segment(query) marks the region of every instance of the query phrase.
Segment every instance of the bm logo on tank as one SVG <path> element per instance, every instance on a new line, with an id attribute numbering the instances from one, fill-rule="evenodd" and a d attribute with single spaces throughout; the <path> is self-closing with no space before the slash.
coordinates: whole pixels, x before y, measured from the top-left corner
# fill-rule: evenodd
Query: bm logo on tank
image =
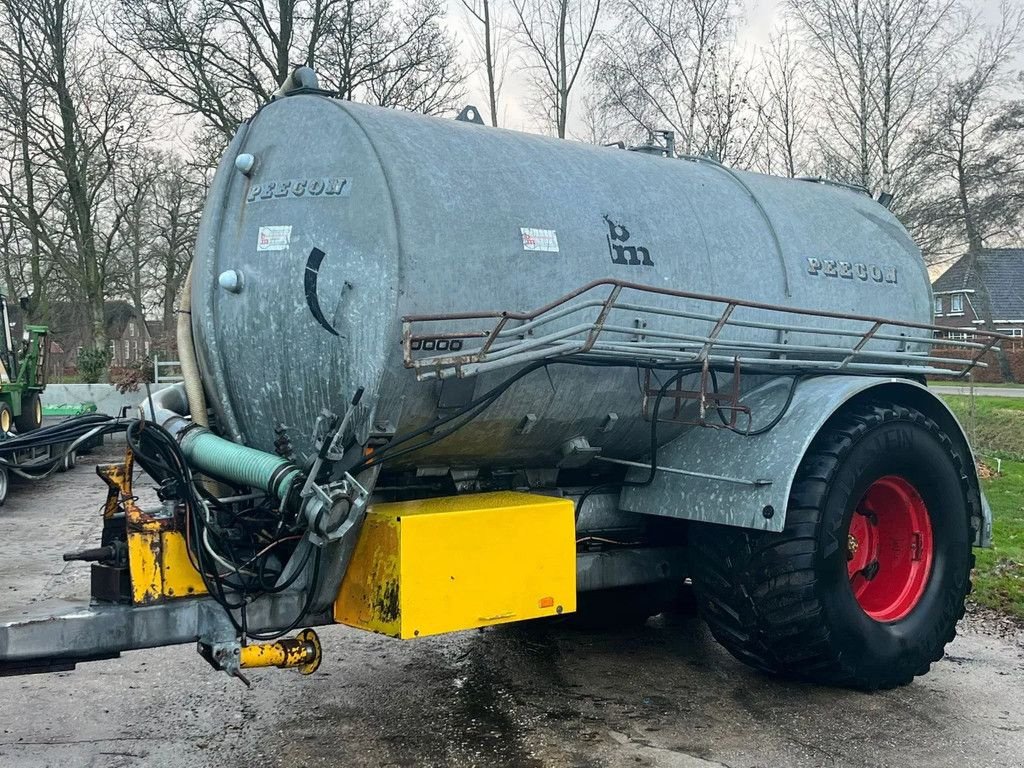
<path id="1" fill-rule="evenodd" d="M 604 219 L 608 227 L 607 242 L 612 263 L 620 265 L 639 266 L 655 266 L 647 247 L 635 245 L 626 245 L 631 236 L 629 231 L 624 225 L 616 224 L 605 214 Z"/>

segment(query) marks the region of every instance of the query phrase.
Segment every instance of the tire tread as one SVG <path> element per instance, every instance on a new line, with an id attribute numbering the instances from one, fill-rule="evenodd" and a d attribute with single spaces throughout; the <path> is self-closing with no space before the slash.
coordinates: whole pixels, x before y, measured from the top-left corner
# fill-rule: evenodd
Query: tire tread
<path id="1" fill-rule="evenodd" d="M 945 624 L 949 630 L 934 639 L 926 663 L 866 675 L 852 668 L 833 645 L 829 628 L 822 621 L 824 610 L 817 592 L 815 565 L 818 529 L 831 482 L 851 449 L 870 431 L 894 420 L 917 423 L 941 442 L 958 471 L 966 500 L 970 499 L 968 480 L 951 440 L 936 423 L 917 410 L 902 406 L 868 401 L 834 418 L 816 437 L 799 468 L 791 490 L 784 532 L 774 533 L 708 524 L 695 524 L 690 531 L 690 561 L 698 605 L 715 638 L 737 659 L 767 672 L 822 683 L 866 689 L 885 689 L 907 684 L 917 675 L 927 674 L 931 663 L 943 658 L 945 646 L 956 636 L 956 623 L 964 614 L 964 601 L 960 600 L 957 614 Z M 972 587 L 967 573 L 964 594 Z"/>

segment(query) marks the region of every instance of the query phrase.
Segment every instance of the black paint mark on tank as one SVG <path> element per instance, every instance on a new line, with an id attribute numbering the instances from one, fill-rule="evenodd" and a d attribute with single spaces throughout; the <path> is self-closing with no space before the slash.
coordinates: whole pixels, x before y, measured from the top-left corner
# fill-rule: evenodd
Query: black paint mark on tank
<path id="1" fill-rule="evenodd" d="M 327 254 L 317 248 L 313 248 L 306 262 L 304 273 L 304 291 L 307 303 L 312 315 L 322 327 L 334 336 L 340 335 L 326 319 L 321 309 L 317 289 L 320 265 Z"/>
<path id="2" fill-rule="evenodd" d="M 604 219 L 608 226 L 609 232 L 607 240 L 612 263 L 620 265 L 642 266 L 655 266 L 649 251 L 646 247 L 634 245 L 624 245 L 630 238 L 630 232 L 624 225 L 618 224 L 611 220 L 607 214 Z"/>

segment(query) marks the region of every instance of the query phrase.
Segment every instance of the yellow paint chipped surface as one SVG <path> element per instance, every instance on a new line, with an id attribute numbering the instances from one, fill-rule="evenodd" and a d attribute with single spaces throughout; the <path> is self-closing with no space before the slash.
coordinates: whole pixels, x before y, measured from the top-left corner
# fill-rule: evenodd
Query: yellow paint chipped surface
<path id="1" fill-rule="evenodd" d="M 395 637 L 412 638 L 575 611 L 575 528 L 573 503 L 568 500 L 515 492 L 499 492 L 374 505 L 369 511 L 335 606 L 335 621 Z"/>
<path id="2" fill-rule="evenodd" d="M 162 574 L 164 595 L 168 597 L 187 597 L 208 593 L 199 572 L 192 566 L 184 536 L 179 531 L 165 531 L 162 535 Z"/>
<path id="3" fill-rule="evenodd" d="M 129 561 L 133 600 L 137 604 L 149 604 L 172 598 L 182 598 L 205 594 L 206 589 L 201 577 L 192 565 L 188 555 L 184 538 L 179 531 L 144 530 L 140 532 L 129 532 L 128 538 Z"/>

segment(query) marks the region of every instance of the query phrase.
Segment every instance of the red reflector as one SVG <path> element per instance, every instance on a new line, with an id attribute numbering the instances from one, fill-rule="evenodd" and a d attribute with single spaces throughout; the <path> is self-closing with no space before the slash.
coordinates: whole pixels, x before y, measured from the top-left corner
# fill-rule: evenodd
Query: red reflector
<path id="1" fill-rule="evenodd" d="M 544 597 L 539 600 L 539 608 L 549 608 L 554 606 L 554 597 Z"/>

